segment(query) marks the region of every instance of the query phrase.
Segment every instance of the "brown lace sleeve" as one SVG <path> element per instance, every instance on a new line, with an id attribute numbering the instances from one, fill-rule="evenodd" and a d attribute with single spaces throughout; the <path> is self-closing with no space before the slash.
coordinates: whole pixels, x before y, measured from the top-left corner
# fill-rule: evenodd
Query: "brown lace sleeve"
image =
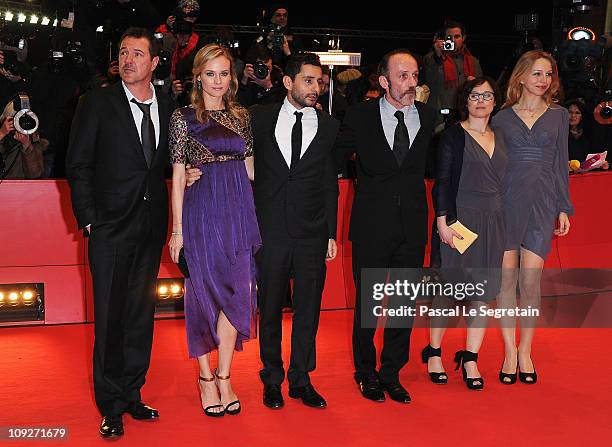
<path id="1" fill-rule="evenodd" d="M 242 135 L 245 140 L 245 149 L 246 147 L 245 158 L 249 157 L 254 155 L 253 146 L 253 138 L 251 124 L 251 117 L 248 111 L 245 116 L 245 122 Z"/>
<path id="2" fill-rule="evenodd" d="M 176 109 L 173 113 L 170 119 L 169 130 L 169 140 L 170 158 L 172 163 L 181 164 L 186 164 L 187 156 L 187 146 L 188 148 L 187 139 L 188 135 L 187 128 L 187 124 L 182 115 L 180 109 Z"/>

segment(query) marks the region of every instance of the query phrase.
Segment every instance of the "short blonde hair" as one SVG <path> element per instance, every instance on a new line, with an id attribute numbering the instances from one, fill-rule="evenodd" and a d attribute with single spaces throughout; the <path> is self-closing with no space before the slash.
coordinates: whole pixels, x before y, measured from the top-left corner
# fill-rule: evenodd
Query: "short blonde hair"
<path id="1" fill-rule="evenodd" d="M 544 59 L 550 62 L 552 69 L 552 82 L 549 88 L 545 93 L 543 97 L 547 104 L 550 105 L 555 97 L 560 88 L 560 84 L 558 70 L 556 62 L 552 55 L 541 50 L 533 50 L 524 53 L 517 62 L 510 77 L 508 84 L 506 100 L 502 108 L 510 107 L 518 102 L 522 94 L 523 87 L 521 80 L 525 74 L 529 72 L 538 59 Z"/>

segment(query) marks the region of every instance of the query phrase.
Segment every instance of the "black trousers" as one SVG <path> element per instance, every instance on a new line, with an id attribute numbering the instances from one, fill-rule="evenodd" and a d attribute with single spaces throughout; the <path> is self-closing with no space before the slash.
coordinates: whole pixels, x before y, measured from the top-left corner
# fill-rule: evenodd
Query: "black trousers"
<path id="1" fill-rule="evenodd" d="M 271 239 L 264 237 L 262 247 L 256 256 L 259 270 L 259 304 L 260 318 L 259 323 L 260 355 L 263 366 L 260 376 L 264 384 L 281 384 L 285 376 L 283 365 L 281 348 L 282 330 L 282 308 L 287 296 L 287 290 L 292 270 L 294 274 L 293 301 L 293 311 L 290 364 L 286 375 L 291 386 L 303 386 L 310 383 L 309 373 L 316 368 L 316 353 L 315 340 L 318 328 L 321 301 L 326 273 L 325 257 L 327 249 L 328 239 L 324 237 L 309 239 L 295 239 L 285 234 L 280 234 Z"/>
<path id="2" fill-rule="evenodd" d="M 156 280 L 159 268 L 162 248 L 158 241 L 153 242 L 150 236 L 146 236 L 140 241 L 135 243 L 115 242 L 96 237 L 96 232 L 94 227 L 89 243 L 89 259 L 92 276 L 94 293 L 95 337 L 93 366 L 94 387 L 96 403 L 102 415 L 121 414 L 131 402 L 141 401 L 140 390 L 145 382 L 145 376 L 149 366 L 153 336 L 154 314 L 156 298 Z"/>
<path id="3" fill-rule="evenodd" d="M 355 371 L 355 380 L 359 382 L 367 378 L 378 378 L 385 383 L 391 383 L 399 380 L 399 370 L 408 363 L 411 328 L 384 328 L 384 343 L 381 355 L 381 368 L 377 374 L 377 357 L 374 342 L 375 328 L 363 328 L 361 319 L 362 301 L 361 293 L 362 289 L 361 272 L 363 268 L 419 268 L 423 266 L 425 249 L 425 245 L 416 245 L 405 238 L 403 230 L 398 224 L 383 235 L 373 235 L 367 240 L 353 241 L 352 250 L 352 263 L 354 279 L 356 287 L 356 294 L 352 342 Z"/>

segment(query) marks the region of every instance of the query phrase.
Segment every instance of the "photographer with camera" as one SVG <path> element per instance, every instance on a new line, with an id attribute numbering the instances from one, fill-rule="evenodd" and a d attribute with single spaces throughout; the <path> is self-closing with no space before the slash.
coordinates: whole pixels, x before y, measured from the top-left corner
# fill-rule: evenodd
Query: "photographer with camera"
<path id="1" fill-rule="evenodd" d="M 21 109 L 21 98 L 27 98 L 26 94 L 20 93 L 16 99 L 9 102 L 0 116 L 0 181 L 7 179 L 34 179 L 42 177 L 44 168 L 43 152 L 48 148 L 49 142 L 45 139 L 41 139 L 37 131 L 38 125 L 38 118 L 28 109 Z M 17 106 L 20 110 L 16 110 L 16 102 Z"/>
<path id="2" fill-rule="evenodd" d="M 274 67 L 272 63 L 272 57 L 266 46 L 255 44 L 249 49 L 246 59 L 246 63 L 237 93 L 237 99 L 244 107 L 248 107 L 258 104 L 269 104 L 279 102 L 286 96 L 286 91 L 279 80 L 283 76 L 277 76 L 279 69 Z"/>
<path id="3" fill-rule="evenodd" d="M 171 87 L 172 96 L 176 99 L 180 106 L 189 104 L 189 94 L 193 84 L 191 71 L 195 55 L 199 49 L 205 45 L 205 40 L 198 35 L 193 29 L 194 25 L 198 18 L 200 9 L 198 1 L 194 0 L 180 0 L 173 14 L 167 18 L 166 23 L 159 26 L 155 32 L 164 34 L 164 41 L 168 38 L 176 40 L 175 47 L 171 57 L 171 65 L 170 74 L 172 82 Z"/>
<path id="4" fill-rule="evenodd" d="M 292 34 L 288 25 L 288 7 L 282 4 L 276 4 L 270 8 L 267 21 L 269 22 L 263 35 L 256 40 L 256 44 L 263 44 L 271 51 L 273 64 L 284 67 L 292 54 L 303 50 L 303 44 L 300 38 Z"/>
<path id="5" fill-rule="evenodd" d="M 436 133 L 444 129 L 445 121 L 452 121 L 456 118 L 455 103 L 457 92 L 464 82 L 483 75 L 479 60 L 470 53 L 465 44 L 466 37 L 465 26 L 458 22 L 450 20 L 445 22 L 443 29 L 435 34 L 433 47 L 431 51 L 423 57 L 423 61 L 425 76 L 425 82 L 430 89 L 428 104 L 438 111 L 436 123 Z"/>

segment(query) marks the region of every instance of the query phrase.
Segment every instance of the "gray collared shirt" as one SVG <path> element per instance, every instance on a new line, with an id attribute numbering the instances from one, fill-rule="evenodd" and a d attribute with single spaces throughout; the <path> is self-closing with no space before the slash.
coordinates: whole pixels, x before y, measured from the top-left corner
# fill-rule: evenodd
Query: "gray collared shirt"
<path id="1" fill-rule="evenodd" d="M 381 120 L 385 136 L 391 149 L 393 148 L 395 131 L 398 121 L 394 115 L 397 109 L 387 101 L 386 96 L 385 96 L 379 101 Z M 400 109 L 404 114 L 404 121 L 408 130 L 411 147 L 420 128 L 420 118 L 416 106 L 414 105 L 404 107 Z"/>

